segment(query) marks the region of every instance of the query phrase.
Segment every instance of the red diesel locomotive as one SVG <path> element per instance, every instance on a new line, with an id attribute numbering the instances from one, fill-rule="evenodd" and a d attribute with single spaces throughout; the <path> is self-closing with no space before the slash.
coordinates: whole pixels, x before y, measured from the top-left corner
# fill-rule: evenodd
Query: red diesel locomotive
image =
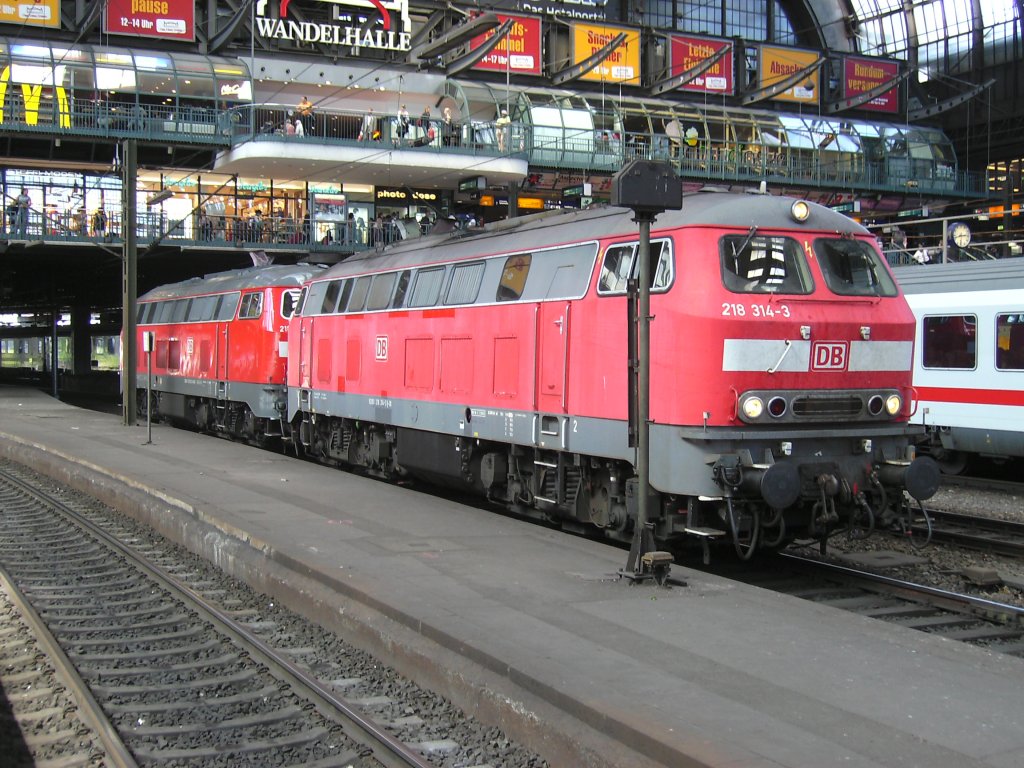
<path id="1" fill-rule="evenodd" d="M 148 362 L 152 364 L 152 416 L 259 444 L 287 429 L 285 384 L 288 322 L 295 308 L 303 283 L 315 274 L 317 267 L 277 266 L 230 271 L 157 288 L 138 298 L 138 349 L 143 350 L 142 333 L 153 333 L 151 360 L 140 354 L 138 371 L 140 413 L 146 413 L 145 386 Z"/>
<path id="2" fill-rule="evenodd" d="M 546 518 L 570 529 L 601 529 L 607 537 L 628 540 L 637 515 L 635 450 L 628 445 L 627 283 L 637 275 L 638 232 L 629 210 L 600 207 L 579 211 L 557 211 L 404 242 L 348 260 L 316 276 L 305 286 L 288 334 L 288 413 L 292 439 L 318 460 L 353 466 L 387 477 L 410 476 L 474 490 L 519 514 Z M 868 231 L 825 207 L 773 196 L 706 192 L 685 197 L 682 211 L 661 213 L 651 232 L 650 478 L 655 539 L 663 543 L 728 534 L 742 556 L 804 536 L 822 540 L 840 528 L 865 533 L 877 524 L 907 523 L 912 501 L 931 497 L 940 477 L 933 460 L 913 457 L 909 413 L 915 320 Z"/>

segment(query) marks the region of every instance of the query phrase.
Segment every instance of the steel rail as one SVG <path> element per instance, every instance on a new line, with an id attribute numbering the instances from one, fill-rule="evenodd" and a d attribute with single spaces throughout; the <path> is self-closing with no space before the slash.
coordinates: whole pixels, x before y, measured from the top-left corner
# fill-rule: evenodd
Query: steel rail
<path id="1" fill-rule="evenodd" d="M 389 767 L 432 768 L 432 764 L 424 760 L 376 723 L 362 715 L 353 706 L 242 627 L 233 619 L 207 602 L 204 598 L 178 579 L 149 562 L 96 524 L 84 518 L 62 502 L 33 487 L 4 470 L 0 470 L 0 478 L 52 508 L 72 523 L 88 532 L 112 548 L 172 593 L 176 595 L 200 616 L 247 651 L 253 660 L 266 666 L 276 676 L 292 685 L 298 694 L 306 697 L 327 714 L 336 713 L 354 730 L 350 737 L 383 747 L 384 751 L 374 747 L 374 758 Z"/>

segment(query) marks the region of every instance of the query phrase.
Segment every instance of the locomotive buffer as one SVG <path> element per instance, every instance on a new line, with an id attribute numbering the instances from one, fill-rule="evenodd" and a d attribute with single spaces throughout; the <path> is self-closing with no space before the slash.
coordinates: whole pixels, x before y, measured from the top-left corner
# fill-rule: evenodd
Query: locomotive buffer
<path id="1" fill-rule="evenodd" d="M 629 446 L 636 448 L 635 470 L 637 474 L 636 522 L 626 567 L 618 573 L 633 584 L 654 579 L 661 586 L 670 581 L 669 573 L 673 559 L 671 553 L 656 550 L 649 508 L 651 500 L 649 462 L 650 360 L 650 231 L 657 214 L 670 209 L 677 210 L 682 208 L 682 183 L 669 163 L 634 159 L 612 178 L 611 205 L 632 208 L 639 227 L 639 275 L 628 282 L 629 366 Z M 678 579 L 671 582 L 683 585 Z"/>

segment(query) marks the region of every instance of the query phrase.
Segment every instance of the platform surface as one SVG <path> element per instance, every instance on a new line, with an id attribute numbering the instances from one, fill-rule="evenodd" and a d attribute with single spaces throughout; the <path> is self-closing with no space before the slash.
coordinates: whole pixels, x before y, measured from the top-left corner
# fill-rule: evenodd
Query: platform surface
<path id="1" fill-rule="evenodd" d="M 548 703 L 567 705 L 598 731 L 634 734 L 653 764 L 731 768 L 863 768 L 886 766 L 933 768 L 1024 767 L 1024 661 L 675 566 L 686 587 L 629 586 L 613 574 L 626 563 L 623 551 L 524 522 L 227 441 L 156 425 L 149 445 L 145 426 L 124 427 L 120 418 L 71 407 L 28 388 L 0 387 L 0 455 L 33 466 L 46 459 L 133 485 L 186 513 L 207 520 L 228 534 L 315 573 L 320 582 L 384 607 L 392 618 L 443 644 L 458 646 Z"/>

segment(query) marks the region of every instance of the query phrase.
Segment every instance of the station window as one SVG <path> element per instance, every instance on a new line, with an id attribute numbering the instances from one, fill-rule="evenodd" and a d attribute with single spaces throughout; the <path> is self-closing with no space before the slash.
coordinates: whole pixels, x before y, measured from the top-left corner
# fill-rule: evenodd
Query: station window
<path id="1" fill-rule="evenodd" d="M 976 338 L 977 318 L 973 315 L 945 315 L 925 317 L 923 323 L 923 356 L 922 360 L 924 368 L 974 369 L 976 365 Z"/>
<path id="2" fill-rule="evenodd" d="M 821 238 L 814 241 L 814 249 L 828 287 L 837 295 L 893 297 L 897 295 L 897 288 L 878 253 L 865 242 L 851 239 L 829 239 Z"/>
<path id="3" fill-rule="evenodd" d="M 721 240 L 721 271 L 724 285 L 728 290 L 739 293 L 809 294 L 813 288 L 805 256 L 799 242 L 789 237 L 755 235 L 753 230 L 745 235 L 726 235 Z"/>
<path id="4" fill-rule="evenodd" d="M 508 257 L 505 262 L 496 294 L 495 301 L 517 301 L 522 296 L 530 269 L 532 258 L 532 254 L 521 254 Z"/>
<path id="5" fill-rule="evenodd" d="M 1024 312 L 998 314 L 996 318 L 996 368 L 1002 370 L 1024 370 Z"/>
<path id="6" fill-rule="evenodd" d="M 639 243 L 631 243 L 612 246 L 606 250 L 597 291 L 601 295 L 620 295 L 626 293 L 628 280 L 639 275 L 639 262 L 636 258 Z M 674 271 L 671 242 L 667 240 L 657 240 L 650 243 L 650 287 L 652 291 L 665 291 L 672 284 Z"/>
<path id="7" fill-rule="evenodd" d="M 242 298 L 241 307 L 239 313 L 239 319 L 252 319 L 259 318 L 262 313 L 262 293 L 258 292 L 245 294 Z"/>
<path id="8" fill-rule="evenodd" d="M 445 272 L 445 267 L 436 267 L 417 270 L 414 281 L 408 307 L 428 307 L 436 305 L 439 298 Z"/>

